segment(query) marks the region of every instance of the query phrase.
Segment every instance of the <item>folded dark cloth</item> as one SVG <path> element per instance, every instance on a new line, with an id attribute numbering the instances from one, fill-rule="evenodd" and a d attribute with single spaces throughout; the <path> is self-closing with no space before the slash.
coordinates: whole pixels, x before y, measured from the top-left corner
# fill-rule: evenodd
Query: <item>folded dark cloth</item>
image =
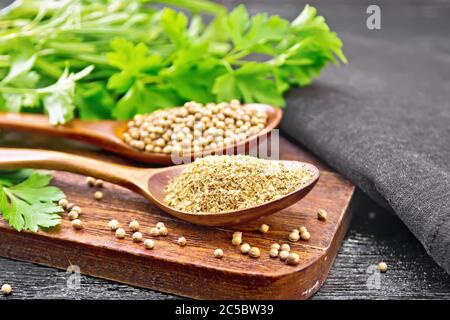
<path id="1" fill-rule="evenodd" d="M 450 49 L 447 35 L 441 34 L 423 45 L 352 35 L 342 34 L 350 64 L 339 68 L 329 68 L 314 85 L 307 88 L 293 90 L 288 96 L 288 103 L 281 127 L 285 134 L 300 142 L 337 170 L 346 176 L 375 200 L 393 209 L 424 246 L 437 263 L 450 274 Z"/>

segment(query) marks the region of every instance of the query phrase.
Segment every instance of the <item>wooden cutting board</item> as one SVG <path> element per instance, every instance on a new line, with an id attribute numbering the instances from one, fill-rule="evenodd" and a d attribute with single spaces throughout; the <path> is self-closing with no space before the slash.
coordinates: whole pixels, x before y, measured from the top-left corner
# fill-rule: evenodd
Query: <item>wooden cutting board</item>
<path id="1" fill-rule="evenodd" d="M 123 188 L 106 183 L 103 188 L 104 198 L 101 202 L 93 199 L 94 188 L 86 186 L 85 177 L 56 171 L 53 183 L 65 192 L 69 200 L 81 206 L 84 229 L 79 231 L 73 229 L 65 213 L 61 225 L 49 232 L 30 233 L 13 231 L 4 221 L 0 220 L 0 256 L 67 270 L 69 265 L 77 265 L 84 274 L 188 297 L 204 299 L 306 299 L 318 290 L 326 279 L 346 231 L 349 220 L 348 206 L 354 191 L 353 185 L 303 150 L 282 138 L 280 149 L 282 159 L 313 162 L 321 171 L 320 180 L 310 193 L 298 203 L 273 215 L 248 224 L 231 228 L 210 228 L 197 226 L 168 216 L 139 196 Z M 60 150 L 67 150 L 117 162 L 127 163 L 103 152 L 86 150 L 82 147 L 75 149 L 69 144 L 33 137 L 26 139 L 22 136 L 9 134 L 0 141 L 0 146 L 34 146 Z M 144 238 L 152 238 L 148 231 L 160 220 L 169 228 L 169 236 L 156 238 L 154 250 L 146 250 L 142 244 L 133 243 L 128 223 L 134 219 L 139 221 Z M 301 263 L 296 266 L 290 266 L 277 259 L 270 258 L 268 254 L 270 245 L 275 242 L 290 244 L 292 250 L 300 255 Z M 261 258 L 253 259 L 240 253 L 238 247 L 231 245 L 231 236 L 234 231 L 243 231 L 243 241 L 260 248 Z M 307 227 L 311 235 L 311 240 L 291 243 L 287 239 L 290 231 L 303 225 Z M 115 218 L 127 230 L 127 237 L 119 241 L 107 227 L 108 220 Z M 317 209 L 328 210 L 328 219 L 324 222 L 317 220 Z M 267 223 L 270 227 L 269 233 L 261 234 L 257 230 L 261 223 Z M 225 251 L 222 259 L 214 258 L 213 253 L 217 247 Z M 182 235 L 188 240 L 185 247 L 177 246 L 176 241 Z"/>

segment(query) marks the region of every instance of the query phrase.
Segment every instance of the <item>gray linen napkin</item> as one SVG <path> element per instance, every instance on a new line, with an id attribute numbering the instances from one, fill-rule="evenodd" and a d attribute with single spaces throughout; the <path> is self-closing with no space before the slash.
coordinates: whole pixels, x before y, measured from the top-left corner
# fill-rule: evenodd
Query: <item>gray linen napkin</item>
<path id="1" fill-rule="evenodd" d="M 342 35 L 350 64 L 340 68 L 329 68 L 312 87 L 293 90 L 288 96 L 288 103 L 281 127 L 284 133 L 304 145 L 337 170 L 345 175 L 375 200 L 393 209 L 424 246 L 437 263 L 450 273 L 450 42 L 447 34 L 441 32 L 441 38 L 437 35 L 428 42 L 404 43 L 399 41 L 346 34 Z"/>

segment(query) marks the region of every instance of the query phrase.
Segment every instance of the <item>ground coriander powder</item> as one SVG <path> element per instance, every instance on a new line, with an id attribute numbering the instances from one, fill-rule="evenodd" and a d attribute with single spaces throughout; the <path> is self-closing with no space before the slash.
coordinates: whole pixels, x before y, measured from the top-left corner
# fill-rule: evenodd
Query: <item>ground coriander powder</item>
<path id="1" fill-rule="evenodd" d="M 309 183 L 313 177 L 313 173 L 300 163 L 293 161 L 284 161 L 280 162 L 261 159 L 250 156 L 239 155 L 233 156 L 223 155 L 225 156 L 210 156 L 199 159 L 192 163 L 178 176 L 172 179 L 166 187 L 165 201 L 169 206 L 185 212 L 196 213 L 218 213 L 243 209 L 260 205 L 280 198 Z"/>

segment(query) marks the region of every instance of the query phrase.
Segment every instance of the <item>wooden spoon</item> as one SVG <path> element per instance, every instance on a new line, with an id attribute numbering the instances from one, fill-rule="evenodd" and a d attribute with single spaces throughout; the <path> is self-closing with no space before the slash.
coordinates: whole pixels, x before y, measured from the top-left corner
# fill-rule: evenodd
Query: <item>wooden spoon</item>
<path id="1" fill-rule="evenodd" d="M 28 132 L 66 138 L 83 141 L 97 146 L 127 158 L 143 162 L 159 164 L 172 164 L 173 162 L 170 154 L 158 153 L 139 151 L 131 147 L 122 140 L 122 135 L 127 129 L 127 121 L 84 121 L 75 119 L 64 125 L 56 126 L 50 125 L 47 117 L 43 115 L 18 113 L 0 113 L 0 129 L 16 131 Z M 282 116 L 282 112 L 280 108 L 275 108 L 271 106 L 263 104 L 248 104 L 243 107 L 254 109 L 268 114 L 268 118 L 266 127 L 256 135 L 252 136 L 245 140 L 225 148 L 219 148 L 211 151 L 211 155 L 223 152 L 219 154 L 234 154 L 237 147 L 245 146 L 246 149 L 250 142 L 266 137 L 270 131 L 278 126 Z M 193 153 L 190 158 L 196 157 Z"/>
<path id="2" fill-rule="evenodd" d="M 319 171 L 313 164 L 298 162 L 313 173 L 313 177 L 308 184 L 279 199 L 251 208 L 221 213 L 190 213 L 177 210 L 166 205 L 164 201 L 165 194 L 164 190 L 170 179 L 180 174 L 187 165 L 182 165 L 163 168 L 144 169 L 120 165 L 65 153 L 52 151 L 31 149 L 0 148 L 0 169 L 12 169 L 25 168 L 46 169 L 66 171 L 99 178 L 125 187 L 140 194 L 164 211 L 180 219 L 201 225 L 216 226 L 233 225 L 256 219 L 262 216 L 268 215 L 290 206 L 305 196 L 312 188 L 319 178 Z"/>

